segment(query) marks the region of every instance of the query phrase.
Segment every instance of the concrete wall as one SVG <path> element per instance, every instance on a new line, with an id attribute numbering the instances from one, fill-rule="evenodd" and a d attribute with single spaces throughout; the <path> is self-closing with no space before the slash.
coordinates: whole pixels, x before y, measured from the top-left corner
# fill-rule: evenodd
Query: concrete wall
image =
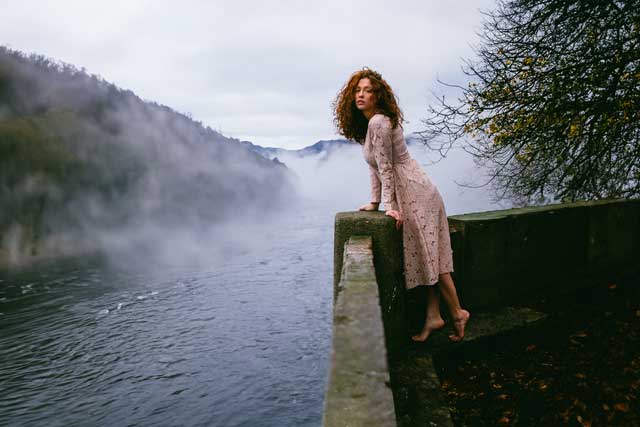
<path id="1" fill-rule="evenodd" d="M 335 221 L 334 250 L 334 302 L 340 291 L 339 286 L 343 260 L 344 246 L 350 237 L 359 235 L 371 236 L 373 244 L 373 257 L 375 268 L 375 274 L 380 297 L 388 355 L 391 358 L 401 351 L 406 342 L 405 337 L 407 333 L 407 319 L 405 313 L 405 289 L 403 272 L 402 241 L 401 231 L 396 230 L 393 219 L 379 212 L 349 212 L 337 213 Z"/>
<path id="2" fill-rule="evenodd" d="M 503 308 L 513 302 L 544 292 L 564 292 L 640 271 L 640 200 L 608 200 L 476 213 L 449 217 L 454 255 L 454 277 L 463 306 L 473 308 L 477 315 L 466 339 L 472 339 L 474 325 L 480 325 L 481 311 L 474 307 Z M 408 292 L 404 288 L 401 232 L 395 229 L 394 221 L 382 212 L 348 212 L 336 214 L 334 249 L 334 341 L 330 379 L 325 408 L 325 425 L 386 425 L 369 423 L 362 417 L 349 417 L 348 413 L 363 414 L 383 402 L 389 403 L 389 396 L 378 380 L 363 388 L 367 379 L 365 366 L 381 366 L 385 358 L 388 366 L 405 356 L 411 328 L 421 327 L 424 318 L 425 297 L 422 286 Z M 362 246 L 370 237 L 371 255 L 349 255 L 350 247 Z M 382 315 L 386 353 L 380 347 L 383 342 L 375 316 L 379 311 Z M 395 388 L 403 380 L 395 377 L 397 373 L 391 378 Z M 365 332 L 368 327 L 378 328 L 378 332 Z M 383 412 L 389 414 L 388 406 L 381 405 Z M 383 372 L 377 368 L 370 372 Z"/>
<path id="3" fill-rule="evenodd" d="M 608 281 L 640 270 L 640 200 L 604 200 L 474 213 L 449 217 L 454 263 L 453 277 L 463 306 L 471 308 L 498 307 L 527 299 L 541 292 L 568 292 L 577 288 L 590 286 L 602 281 Z M 390 359 L 401 353 L 409 335 L 422 323 L 426 297 L 424 286 L 405 292 L 402 261 L 402 233 L 395 229 L 393 220 L 382 212 L 345 212 L 336 214 L 334 246 L 334 287 L 339 283 L 344 243 L 353 235 L 372 236 L 375 268 L 384 320 L 387 345 Z"/>
<path id="4" fill-rule="evenodd" d="M 344 244 L 343 259 L 339 285 L 340 292 L 336 296 L 336 302 L 334 306 L 334 317 L 331 362 L 322 424 L 326 427 L 344 427 L 395 426 L 395 413 L 392 394 L 389 384 L 389 376 L 381 308 L 373 260 L 372 241 L 371 237 L 353 236 Z"/>
<path id="5" fill-rule="evenodd" d="M 521 300 L 544 291 L 562 292 L 592 285 L 600 281 L 613 280 L 620 276 L 637 270 L 640 266 L 640 200 L 606 200 L 594 202 L 583 202 L 547 206 L 475 213 L 449 217 L 454 255 L 454 277 L 462 303 L 471 307 L 498 306 Z"/>

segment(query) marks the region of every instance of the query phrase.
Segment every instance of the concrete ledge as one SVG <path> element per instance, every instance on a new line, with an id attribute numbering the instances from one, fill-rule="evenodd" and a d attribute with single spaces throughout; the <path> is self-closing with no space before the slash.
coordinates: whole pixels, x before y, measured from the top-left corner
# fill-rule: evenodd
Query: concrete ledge
<path id="1" fill-rule="evenodd" d="M 393 397 L 389 384 L 389 376 L 383 325 L 374 265 L 373 261 L 372 238 L 363 236 L 353 236 L 345 243 L 340 282 L 335 289 L 339 289 L 334 307 L 333 340 L 329 378 L 325 400 L 323 426 L 396 426 Z"/>
<path id="2" fill-rule="evenodd" d="M 373 248 L 373 259 L 375 267 L 375 277 L 380 298 L 379 302 L 382 312 L 387 350 L 389 358 L 393 358 L 397 354 L 402 354 L 408 338 L 407 318 L 405 312 L 405 286 L 403 269 L 402 233 L 395 228 L 395 221 L 380 211 L 374 212 L 342 212 L 337 214 L 335 218 L 334 257 L 334 301 L 340 291 L 338 287 L 343 269 L 343 255 L 345 244 L 351 236 L 362 235 L 371 236 Z"/>
<path id="3" fill-rule="evenodd" d="M 622 199 L 585 202 L 483 212 L 448 217 L 452 232 L 452 246 L 454 254 L 454 276 L 461 300 L 465 306 L 474 307 L 499 306 L 524 300 L 546 288 L 553 287 L 556 292 L 569 292 L 581 287 L 590 286 L 598 281 L 615 279 L 615 275 L 636 271 L 640 265 L 640 199 Z"/>
<path id="4" fill-rule="evenodd" d="M 388 415 L 393 413 L 393 402 L 399 425 L 451 425 L 445 399 L 441 394 L 434 364 L 460 351 L 472 353 L 499 345 L 501 339 L 515 337 L 528 327 L 530 333 L 543 326 L 546 315 L 529 309 L 497 308 L 525 302 L 543 292 L 565 293 L 593 285 L 595 281 L 612 280 L 640 269 L 640 200 L 604 200 L 600 201 L 486 212 L 449 217 L 454 263 L 454 278 L 463 306 L 470 308 L 472 315 L 464 341 L 458 344 L 449 342 L 445 331 L 434 333 L 425 345 L 411 344 L 408 325 L 422 327 L 425 309 L 416 303 L 425 302 L 424 289 L 406 291 L 404 285 L 401 233 L 395 229 L 393 220 L 380 212 L 344 212 L 336 215 L 334 247 L 334 347 L 329 385 L 325 402 L 325 425 L 394 425 L 394 420 L 385 421 L 379 410 Z M 390 380 L 384 363 L 389 365 L 393 386 L 393 401 L 389 397 L 389 389 L 380 385 Z M 383 327 L 371 307 L 382 312 Z M 384 402 L 391 406 L 377 405 L 372 402 Z M 379 346 L 386 341 L 386 352 Z"/>
<path id="5" fill-rule="evenodd" d="M 460 342 L 456 343 L 449 340 L 447 335 L 451 332 L 451 324 L 446 325 L 443 331 L 434 333 L 425 343 L 413 343 L 413 348 L 420 348 L 431 354 L 439 356 L 446 353 L 471 346 L 477 342 L 486 338 L 516 331 L 521 331 L 529 327 L 537 325 L 548 318 L 547 314 L 525 307 L 507 307 L 489 312 L 472 313 L 472 317 L 466 328 L 464 340 Z"/>

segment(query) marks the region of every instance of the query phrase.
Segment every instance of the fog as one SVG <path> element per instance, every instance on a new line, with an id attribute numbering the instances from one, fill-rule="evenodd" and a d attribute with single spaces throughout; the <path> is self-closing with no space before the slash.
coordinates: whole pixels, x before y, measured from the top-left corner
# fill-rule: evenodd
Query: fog
<path id="1" fill-rule="evenodd" d="M 333 212 L 357 210 L 359 206 L 369 202 L 370 196 L 369 169 L 363 158 L 361 145 L 355 144 L 336 147 L 327 152 L 301 157 L 293 153 L 278 155 L 278 159 L 284 162 L 296 175 L 296 184 L 298 191 L 306 202 L 329 213 Z M 427 174 L 438 188 L 444 200 L 448 215 L 507 208 L 512 206 L 509 201 L 498 202 L 494 200 L 490 186 L 482 186 L 488 178 L 475 164 L 472 156 L 459 147 L 450 150 L 446 157 L 440 160 L 440 155 L 429 151 L 422 143 L 414 142 L 409 147 L 410 154 L 419 162 Z"/>
<path id="2" fill-rule="evenodd" d="M 0 52 L 0 98 L 3 114 L 0 130 L 8 142 L 1 147 L 0 169 L 0 256 L 15 266 L 35 257 L 61 256 L 100 252 L 118 266 L 197 265 L 221 262 L 233 252 L 257 244 L 254 237 L 260 227 L 286 205 L 294 203 L 297 198 L 292 184 L 293 176 L 282 164 L 268 160 L 248 150 L 237 141 L 226 137 L 167 107 L 143 101 L 131 92 L 120 89 L 69 65 L 57 64 L 43 57 L 29 57 L 5 50 Z"/>
<path id="3" fill-rule="evenodd" d="M 0 258 L 17 265 L 36 257 L 102 253 L 117 266 L 151 268 L 158 266 L 209 266 L 224 262 L 236 253 L 270 248 L 275 231 L 303 209 L 320 209 L 323 215 L 331 218 L 336 212 L 355 210 L 370 199 L 369 175 L 359 145 L 335 145 L 317 154 L 303 156 L 293 151 L 282 152 L 277 161 L 262 157 L 234 139 L 225 136 L 167 107 L 144 101 L 131 92 L 119 88 L 70 65 L 56 63 L 43 57 L 30 57 L 5 49 L 0 52 L 1 132 L 19 142 L 0 156 Z M 434 163 L 440 157 L 416 142 L 409 149 L 441 191 L 449 215 L 507 207 L 506 203 L 493 203 L 490 187 L 466 188 L 459 184 L 480 185 L 488 179 L 461 148 L 453 148 L 445 159 Z"/>

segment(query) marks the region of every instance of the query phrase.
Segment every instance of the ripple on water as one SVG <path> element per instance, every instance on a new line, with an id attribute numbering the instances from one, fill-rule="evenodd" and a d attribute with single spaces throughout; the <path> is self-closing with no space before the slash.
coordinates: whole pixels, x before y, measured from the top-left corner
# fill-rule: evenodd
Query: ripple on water
<path id="1" fill-rule="evenodd" d="M 300 426 L 320 424 L 330 340 L 330 322 L 332 298 L 331 275 L 331 245 L 313 244 L 313 230 L 307 229 L 304 244 L 294 235 L 292 248 L 274 247 L 268 255 L 247 253 L 214 270 L 150 275 L 106 271 L 96 268 L 86 270 L 52 271 L 40 278 L 3 284 L 0 299 L 2 312 L 0 342 L 0 425 L 25 426 L 74 425 L 225 425 Z"/>

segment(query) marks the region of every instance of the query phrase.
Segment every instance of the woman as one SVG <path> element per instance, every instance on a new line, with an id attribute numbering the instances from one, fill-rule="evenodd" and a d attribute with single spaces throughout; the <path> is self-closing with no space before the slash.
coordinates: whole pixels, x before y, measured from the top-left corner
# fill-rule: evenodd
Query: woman
<path id="1" fill-rule="evenodd" d="M 432 332 L 445 326 L 439 310 L 439 301 L 436 284 L 449 309 L 453 323 L 454 334 L 448 337 L 453 341 L 462 341 L 470 313 L 461 307 L 451 275 L 453 265 L 448 224 L 443 202 L 437 189 L 408 152 L 401 127 L 403 116 L 398 106 L 396 97 L 387 82 L 375 71 L 365 68 L 354 73 L 339 93 L 334 104 L 334 122 L 340 134 L 363 145 L 364 158 L 369 165 L 371 181 L 371 202 L 360 207 L 364 211 L 378 210 L 382 190 L 385 214 L 395 219 L 397 228 L 403 227 L 404 265 L 406 288 L 410 289 L 420 285 L 426 285 L 428 298 L 426 320 L 421 333 L 411 337 L 415 341 L 425 341 Z"/>

